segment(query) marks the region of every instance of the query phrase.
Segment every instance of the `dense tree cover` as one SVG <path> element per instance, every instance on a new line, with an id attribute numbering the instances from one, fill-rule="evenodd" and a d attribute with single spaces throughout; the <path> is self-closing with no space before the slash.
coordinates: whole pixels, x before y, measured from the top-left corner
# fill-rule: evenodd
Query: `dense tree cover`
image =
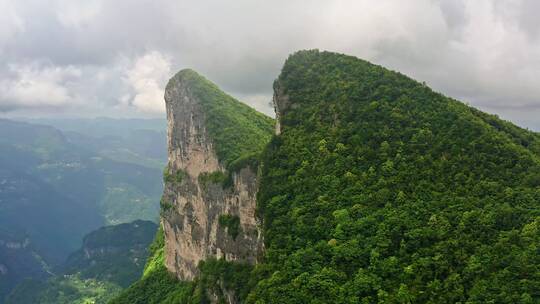
<path id="1" fill-rule="evenodd" d="M 434 92 L 427 87 L 400 74 L 349 56 L 317 51 L 301 51 L 288 59 L 276 84 L 293 105 L 282 110 L 282 135 L 274 137 L 264 154 L 261 187 L 258 200 L 259 210 L 264 219 L 266 250 L 267 275 L 250 294 L 248 303 L 537 303 L 540 299 L 540 179 L 539 135 L 517 127 Z"/>
<path id="2" fill-rule="evenodd" d="M 275 84 L 285 104 L 280 105 L 282 134 L 273 137 L 260 158 L 261 176 L 257 210 L 264 223 L 265 253 L 263 261 L 252 269 L 221 261 L 210 260 L 201 264 L 201 276 L 192 283 L 176 283 L 162 267 L 155 281 L 137 282 L 139 298 L 129 298 L 129 291 L 119 303 L 142 303 L 135 300 L 153 299 L 143 303 L 168 303 L 170 294 L 177 294 L 176 303 L 206 303 L 208 292 L 223 284 L 233 285 L 240 302 L 255 303 L 539 303 L 540 296 L 540 136 L 437 93 L 406 76 L 349 56 L 313 50 L 298 52 L 289 58 Z M 164 296 L 147 297 L 157 290 L 165 290 Z"/>
<path id="3" fill-rule="evenodd" d="M 205 114 L 206 124 L 207 130 L 214 144 L 218 158 L 226 167 L 243 158 L 249 158 L 254 155 L 258 155 L 269 141 L 273 131 L 273 120 L 269 117 L 240 102 L 234 98 L 220 90 L 216 85 L 194 71 L 189 69 L 186 69 L 179 72 L 175 77 L 179 77 L 189 89 L 190 93 L 196 97 L 200 103 Z M 167 85 L 176 85 L 173 81 Z"/>

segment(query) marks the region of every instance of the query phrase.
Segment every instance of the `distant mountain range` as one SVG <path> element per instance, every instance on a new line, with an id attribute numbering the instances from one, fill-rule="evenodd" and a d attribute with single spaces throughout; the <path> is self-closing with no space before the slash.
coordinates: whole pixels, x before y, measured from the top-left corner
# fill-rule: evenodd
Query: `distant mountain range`
<path id="1" fill-rule="evenodd" d="M 68 255 L 79 247 L 85 234 L 104 225 L 124 223 L 139 219 L 158 221 L 159 200 L 162 190 L 162 169 L 166 162 L 166 137 L 164 120 L 126 120 L 104 119 L 72 120 L 32 120 L 32 123 L 0 119 L 0 300 L 23 278 L 46 278 L 53 273 L 56 266 L 64 262 Z"/>

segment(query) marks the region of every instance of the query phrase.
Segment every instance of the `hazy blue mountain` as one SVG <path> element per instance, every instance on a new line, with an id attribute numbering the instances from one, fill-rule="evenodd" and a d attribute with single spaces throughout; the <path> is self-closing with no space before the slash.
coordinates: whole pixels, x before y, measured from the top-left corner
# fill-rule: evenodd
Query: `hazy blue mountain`
<path id="1" fill-rule="evenodd" d="M 127 137 L 131 134 L 133 130 L 149 130 L 159 132 L 166 132 L 166 119 L 140 119 L 136 118 L 132 119 L 118 119 L 102 117 L 97 118 L 76 119 L 72 118 L 50 118 L 28 119 L 20 119 L 29 123 L 47 125 L 62 131 L 71 131 L 97 138 L 110 136 L 119 137 Z"/>
<path id="2" fill-rule="evenodd" d="M 1 119 L 0 124 L 0 300 L 23 278 L 45 278 L 52 273 L 51 269 L 63 262 L 69 254 L 79 247 L 85 234 L 104 225 L 130 222 L 139 219 L 156 221 L 159 213 L 159 200 L 162 190 L 162 169 L 166 160 L 166 147 L 164 131 L 159 131 L 158 123 L 141 121 L 136 125 L 133 121 L 113 120 L 109 123 L 110 136 L 102 136 L 106 130 L 100 131 L 99 120 L 94 121 L 97 126 L 84 134 L 68 130 L 63 131 L 50 126 Z M 80 125 L 90 125 L 89 121 L 83 121 Z M 129 129 L 136 126 L 142 129 Z"/>
<path id="3" fill-rule="evenodd" d="M 102 225 L 103 221 L 97 209 L 70 198 L 57 190 L 53 186 L 31 173 L 52 153 L 63 153 L 57 151 L 64 139 L 60 134 L 49 128 L 38 130 L 22 124 L 0 121 L 0 268 L 0 296 L 6 293 L 25 277 L 35 277 L 40 278 L 48 276 L 49 265 L 61 262 L 69 252 L 76 248 L 82 235 L 88 231 Z M 20 141 L 10 137 L 18 132 L 20 130 Z M 47 144 L 39 144 L 41 139 Z M 11 144 L 6 143 L 11 140 Z"/>
<path id="4" fill-rule="evenodd" d="M 37 119 L 27 120 L 27 122 L 43 124 L 52 126 L 63 132 L 70 142 L 77 145 L 91 150 L 96 152 L 100 155 L 111 159 L 162 169 L 167 160 L 166 145 L 166 120 L 162 119 L 126 119 L 96 118 L 94 119 Z"/>

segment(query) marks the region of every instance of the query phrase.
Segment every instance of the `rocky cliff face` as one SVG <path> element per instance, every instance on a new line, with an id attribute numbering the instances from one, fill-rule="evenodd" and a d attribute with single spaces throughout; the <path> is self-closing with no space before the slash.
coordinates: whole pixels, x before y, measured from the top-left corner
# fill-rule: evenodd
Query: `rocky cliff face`
<path id="1" fill-rule="evenodd" d="M 210 257 L 223 258 L 229 261 L 239 260 L 255 263 L 262 249 L 262 236 L 255 216 L 257 185 L 257 169 L 247 166 L 229 174 L 217 156 L 214 141 L 209 134 L 206 122 L 207 117 L 200 100 L 192 91 L 188 82 L 184 81 L 182 71 L 169 81 L 165 94 L 168 124 L 168 151 L 169 163 L 165 175 L 165 186 L 162 202 L 162 219 L 165 237 L 165 264 L 168 270 L 176 274 L 181 280 L 191 280 L 198 274 L 197 266 L 199 262 Z"/>
<path id="2" fill-rule="evenodd" d="M 273 96 L 273 100 L 274 110 L 276 116 L 275 123 L 275 134 L 280 135 L 282 127 L 281 124 L 281 119 L 285 111 L 290 105 L 289 97 L 285 93 L 282 85 L 279 80 L 276 80 L 273 85 L 274 92 Z"/>

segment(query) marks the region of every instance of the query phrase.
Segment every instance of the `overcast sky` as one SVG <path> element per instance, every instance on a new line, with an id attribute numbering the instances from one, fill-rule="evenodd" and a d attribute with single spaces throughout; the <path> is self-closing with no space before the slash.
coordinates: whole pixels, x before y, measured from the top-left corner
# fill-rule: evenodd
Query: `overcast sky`
<path id="1" fill-rule="evenodd" d="M 83 1 L 73 0 L 0 0 L 0 116 L 63 116 L 162 117 L 164 112 L 163 89 L 168 79 L 180 69 L 188 67 L 195 69 L 233 95 L 267 113 L 273 113 L 270 105 L 272 84 L 288 54 L 297 50 L 315 48 L 351 54 L 399 71 L 426 83 L 436 90 L 529 128 L 540 130 L 540 1 L 469 0 L 365 1 L 297 0 L 271 1 L 241 0 L 228 1 L 106 0 Z"/>

